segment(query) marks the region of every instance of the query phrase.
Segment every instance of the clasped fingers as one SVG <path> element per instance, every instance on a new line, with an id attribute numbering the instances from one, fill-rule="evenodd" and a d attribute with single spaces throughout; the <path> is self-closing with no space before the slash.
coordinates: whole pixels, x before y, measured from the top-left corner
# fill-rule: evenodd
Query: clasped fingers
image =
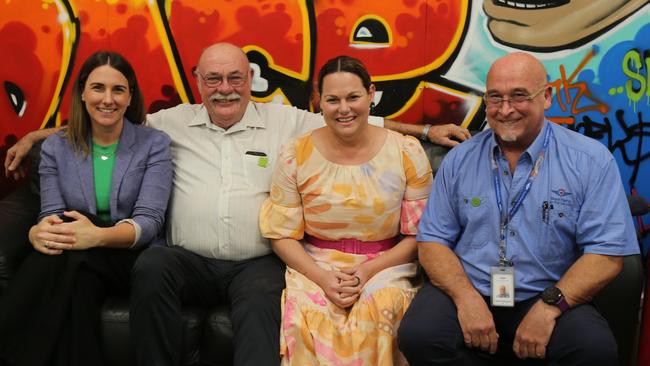
<path id="1" fill-rule="evenodd" d="M 357 293 L 353 293 L 339 292 L 338 295 L 331 299 L 334 304 L 341 308 L 347 308 L 353 305 L 358 300 L 359 294 Z"/>
<path id="2" fill-rule="evenodd" d="M 49 234 L 50 235 L 44 235 L 37 240 L 33 244 L 34 248 L 46 254 L 60 254 L 60 251 L 65 250 L 69 250 L 73 249 L 74 237 L 70 238 L 71 237 L 61 236 Z"/>
<path id="3" fill-rule="evenodd" d="M 332 271 L 339 280 L 339 283 L 344 284 L 350 283 L 354 283 L 356 281 L 354 275 L 346 273 L 342 271 L 334 270 L 336 271 Z"/>
<path id="4" fill-rule="evenodd" d="M 51 255 L 60 255 L 63 251 L 64 250 L 60 249 L 60 244 L 47 241 L 48 240 L 44 240 L 36 243 L 32 243 L 33 247 L 38 251 L 44 254 Z"/>
<path id="5" fill-rule="evenodd" d="M 42 241 L 48 241 L 53 243 L 62 244 L 66 244 L 70 245 L 75 243 L 76 239 L 74 235 L 74 232 L 70 233 L 66 232 L 62 233 L 59 233 L 55 231 L 49 232 L 42 232 L 37 235 L 37 238 Z"/>
<path id="6" fill-rule="evenodd" d="M 323 289 L 328 299 L 337 306 L 341 308 L 346 308 L 352 305 L 358 300 L 359 294 L 346 288 L 327 287 Z"/>

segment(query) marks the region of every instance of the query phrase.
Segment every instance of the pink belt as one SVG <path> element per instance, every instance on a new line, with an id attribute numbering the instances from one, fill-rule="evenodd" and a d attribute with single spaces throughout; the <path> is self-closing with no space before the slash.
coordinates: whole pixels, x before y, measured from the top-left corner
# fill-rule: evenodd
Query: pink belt
<path id="1" fill-rule="evenodd" d="M 354 254 L 373 254 L 390 249 L 399 242 L 399 237 L 395 237 L 378 241 L 363 241 L 355 239 L 343 239 L 335 241 L 324 240 L 312 236 L 306 235 L 305 240 L 318 248 L 327 249 L 334 249 L 342 252 Z"/>

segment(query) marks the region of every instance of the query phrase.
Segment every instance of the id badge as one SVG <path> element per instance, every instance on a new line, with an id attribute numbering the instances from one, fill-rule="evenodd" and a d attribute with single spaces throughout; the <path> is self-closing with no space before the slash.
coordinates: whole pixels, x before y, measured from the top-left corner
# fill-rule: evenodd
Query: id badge
<path id="1" fill-rule="evenodd" d="M 510 266 L 496 266 L 491 268 L 491 306 L 508 307 L 513 307 L 514 305 L 515 294 L 514 281 L 514 267 Z"/>

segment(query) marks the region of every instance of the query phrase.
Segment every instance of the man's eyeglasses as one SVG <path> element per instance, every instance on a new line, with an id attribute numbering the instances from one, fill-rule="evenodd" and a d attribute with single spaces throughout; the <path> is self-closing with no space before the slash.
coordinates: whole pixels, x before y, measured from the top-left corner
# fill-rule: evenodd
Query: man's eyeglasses
<path id="1" fill-rule="evenodd" d="M 483 99 L 488 107 L 500 107 L 504 101 L 508 101 L 512 105 L 522 105 L 527 102 L 531 101 L 547 88 L 549 86 L 545 85 L 535 92 L 531 94 L 521 91 L 517 91 L 510 95 L 506 98 L 503 96 L 496 94 L 492 94 L 484 95 Z"/>
<path id="2" fill-rule="evenodd" d="M 195 75 L 201 78 L 206 86 L 211 88 L 218 87 L 222 84 L 224 80 L 223 76 L 214 74 L 203 75 L 197 70 L 195 70 Z M 227 83 L 232 87 L 236 88 L 242 86 L 247 81 L 246 77 L 239 74 L 234 74 L 226 77 Z"/>

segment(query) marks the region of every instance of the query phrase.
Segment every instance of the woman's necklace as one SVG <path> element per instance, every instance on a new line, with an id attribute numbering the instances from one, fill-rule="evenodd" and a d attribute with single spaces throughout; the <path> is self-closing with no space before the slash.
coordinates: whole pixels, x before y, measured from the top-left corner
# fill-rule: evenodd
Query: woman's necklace
<path id="1" fill-rule="evenodd" d="M 114 152 L 108 153 L 99 153 L 95 152 L 95 156 L 99 157 L 102 160 L 107 160 L 114 155 Z"/>
<path id="2" fill-rule="evenodd" d="M 98 158 L 102 161 L 106 161 L 110 159 L 114 156 L 117 149 L 117 143 L 112 144 L 107 146 L 102 146 L 97 144 L 93 142 L 93 155 L 97 158 Z"/>

